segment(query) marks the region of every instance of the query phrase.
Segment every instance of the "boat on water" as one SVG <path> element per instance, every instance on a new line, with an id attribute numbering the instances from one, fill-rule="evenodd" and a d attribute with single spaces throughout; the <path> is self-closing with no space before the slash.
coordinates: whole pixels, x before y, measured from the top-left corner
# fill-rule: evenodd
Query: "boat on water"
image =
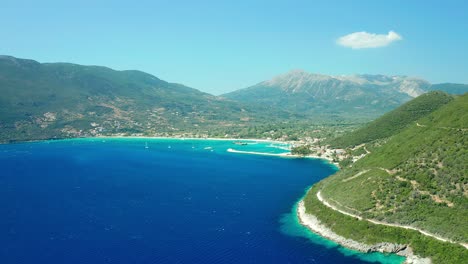
<path id="1" fill-rule="evenodd" d="M 248 143 L 239 141 L 235 141 L 237 142 L 233 142 L 234 144 L 239 145 L 248 145 Z"/>
<path id="2" fill-rule="evenodd" d="M 148 149 L 149 147 L 146 141 L 145 143 L 145 149 Z"/>

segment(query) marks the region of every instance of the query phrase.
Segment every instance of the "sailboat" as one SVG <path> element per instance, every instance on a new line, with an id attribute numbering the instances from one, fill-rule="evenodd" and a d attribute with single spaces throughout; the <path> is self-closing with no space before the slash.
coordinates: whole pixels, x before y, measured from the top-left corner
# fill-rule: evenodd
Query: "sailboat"
<path id="1" fill-rule="evenodd" d="M 148 149 L 149 147 L 146 141 L 145 143 L 145 149 Z"/>

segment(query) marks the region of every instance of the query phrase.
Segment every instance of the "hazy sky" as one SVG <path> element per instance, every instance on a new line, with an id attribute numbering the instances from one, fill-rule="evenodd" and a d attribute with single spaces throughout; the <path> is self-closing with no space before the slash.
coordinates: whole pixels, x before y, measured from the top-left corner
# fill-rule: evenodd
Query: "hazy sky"
<path id="1" fill-rule="evenodd" d="M 216 94 L 246 87 L 293 69 L 303 69 L 310 72 L 338 75 L 359 73 L 408 75 L 424 78 L 432 82 L 468 82 L 468 1 L 432 1 L 428 0 L 382 1 L 311 1 L 256 1 L 252 0 L 222 1 L 209 0 L 185 1 L 172 0 L 166 1 L 62 1 L 10 1 L 0 0 L 0 54 L 33 59 L 43 62 L 70 62 L 89 65 L 102 65 L 117 69 L 138 69 L 152 74 L 167 81 L 180 83 L 208 92 Z"/>

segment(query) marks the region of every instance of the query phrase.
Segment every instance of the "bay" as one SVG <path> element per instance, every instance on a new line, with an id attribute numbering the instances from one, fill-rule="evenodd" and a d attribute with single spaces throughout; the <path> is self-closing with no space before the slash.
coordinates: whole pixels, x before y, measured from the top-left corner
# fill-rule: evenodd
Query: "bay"
<path id="1" fill-rule="evenodd" d="M 287 152 L 285 145 L 273 142 L 244 141 L 248 144 L 234 144 L 235 141 L 128 138 L 124 139 L 96 138 L 37 142 L 0 145 L 0 206 L 2 213 L 0 220 L 0 263 L 372 263 L 401 263 L 403 258 L 392 255 L 374 254 L 363 254 L 345 249 L 310 232 L 299 224 L 294 209 L 295 204 L 312 184 L 335 172 L 336 168 L 321 160 L 243 154 L 227 151 L 232 148 L 239 151 L 278 154 Z"/>

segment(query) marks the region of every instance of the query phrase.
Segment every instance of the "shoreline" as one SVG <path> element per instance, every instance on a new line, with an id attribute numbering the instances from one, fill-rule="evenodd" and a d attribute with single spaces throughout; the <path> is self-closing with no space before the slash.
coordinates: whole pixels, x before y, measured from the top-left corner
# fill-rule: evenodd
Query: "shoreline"
<path id="1" fill-rule="evenodd" d="M 432 264 L 431 260 L 428 258 L 422 258 L 413 254 L 412 250 L 409 246 L 384 242 L 373 245 L 369 245 L 350 239 L 346 238 L 335 233 L 329 228 L 321 223 L 319 219 L 315 216 L 306 212 L 306 209 L 302 198 L 297 205 L 296 214 L 301 225 L 306 228 L 315 233 L 344 247 L 350 249 L 365 253 L 379 252 L 382 253 L 390 253 L 405 257 L 405 264 Z"/>
<path id="2" fill-rule="evenodd" d="M 285 141 L 281 141 L 265 139 L 245 138 L 247 139 L 239 138 L 214 138 L 208 137 L 204 138 L 188 137 L 162 137 L 140 136 L 99 136 L 97 137 L 72 138 L 75 139 L 84 139 L 105 138 L 126 139 L 126 138 L 131 139 L 166 139 L 187 140 L 201 140 L 222 141 L 245 141 L 264 142 L 268 142 L 280 144 L 287 144 L 291 145 L 291 143 Z"/>
<path id="3" fill-rule="evenodd" d="M 46 142 L 50 141 L 73 140 L 98 139 L 145 139 L 152 140 L 150 139 L 159 140 L 197 140 L 220 141 L 238 141 L 261 142 L 279 144 L 292 146 L 295 144 L 293 142 L 273 140 L 274 139 L 266 139 L 244 138 L 216 138 L 208 137 L 204 138 L 188 137 L 162 137 L 140 136 L 99 136 L 95 137 L 86 137 L 66 138 L 46 139 L 30 140 L 10 142 L 0 142 L 0 144 L 18 144 L 25 143 Z M 339 164 L 333 161 L 331 158 L 323 157 L 316 155 L 307 155 L 305 156 L 293 154 L 289 151 L 288 153 L 269 153 L 261 152 L 245 151 L 237 150 L 230 148 L 226 151 L 233 153 L 256 155 L 271 156 L 281 157 L 286 158 L 304 158 L 317 159 L 325 161 L 329 164 L 339 168 Z"/>
<path id="4" fill-rule="evenodd" d="M 421 258 L 413 254 L 411 249 L 405 245 L 401 245 L 389 243 L 381 243 L 373 245 L 369 245 L 340 236 L 324 225 L 313 215 L 306 213 L 303 198 L 297 204 L 296 214 L 299 221 L 302 226 L 315 233 L 346 248 L 364 253 L 380 252 L 381 253 L 392 253 L 406 257 L 405 264 L 429 264 L 432 262 L 427 258 Z M 85 137 L 67 138 L 45 139 L 10 142 L 2 142 L 1 144 L 16 144 L 36 142 L 75 140 L 84 140 L 88 139 L 92 140 L 109 139 L 132 139 L 177 140 L 181 141 L 186 140 L 228 141 L 264 142 L 269 143 L 288 145 L 293 146 L 292 142 L 265 139 L 245 138 L 212 138 L 208 137 L 204 138 L 184 137 L 162 137 L 140 136 L 99 136 L 95 137 Z M 255 155 L 272 156 L 287 158 L 306 158 L 323 160 L 339 169 L 338 163 L 334 163 L 332 159 L 315 155 L 305 155 L 305 156 L 293 154 L 290 151 L 286 153 L 271 153 L 248 151 L 243 151 L 229 148 L 225 151 L 232 153 Z"/>
<path id="5" fill-rule="evenodd" d="M 278 144 L 282 144 L 293 145 L 293 143 L 286 141 L 281 141 L 270 139 L 241 138 L 214 138 L 208 137 L 204 138 L 190 137 L 162 137 L 140 136 L 98 136 L 94 137 L 82 137 L 60 138 L 36 139 L 30 140 L 26 140 L 6 142 L 0 142 L 0 144 L 16 144 L 36 142 L 58 141 L 63 140 L 72 140 L 95 139 L 145 139 L 168 140 L 199 140 L 220 141 L 240 141 L 263 142 L 268 142 Z"/>
<path id="6" fill-rule="evenodd" d="M 230 138 L 209 138 L 211 137 L 204 138 L 182 137 L 161 137 L 139 136 L 104 136 L 100 137 L 73 138 L 70 139 L 95 139 L 99 138 L 124 139 L 152 139 L 175 140 L 198 140 L 221 141 L 239 141 L 262 142 L 273 143 L 278 144 L 282 144 L 292 146 L 295 144 L 291 142 L 265 139 L 246 138 L 248 139 Z M 316 155 L 307 155 L 303 156 L 301 155 L 291 154 L 291 150 L 287 153 L 271 153 L 248 151 L 236 150 L 232 148 L 229 148 L 225 151 L 233 153 L 246 154 L 254 155 L 273 156 L 287 158 L 306 158 L 323 160 L 339 169 L 339 164 L 335 162 L 330 158 L 323 157 Z"/>
<path id="7" fill-rule="evenodd" d="M 338 212 L 360 220 L 364 220 L 377 225 L 382 225 L 400 228 L 413 230 L 418 232 L 426 236 L 427 236 L 431 237 L 440 241 L 447 242 L 455 244 L 458 244 L 468 249 L 468 245 L 464 243 L 458 243 L 450 240 L 446 238 L 443 238 L 428 232 L 415 227 L 402 225 L 400 224 L 396 224 L 388 223 L 372 219 L 367 219 L 360 216 L 349 213 L 339 209 L 329 203 L 321 196 L 321 192 L 319 190 L 316 195 L 317 199 L 323 204 L 331 209 L 336 211 Z"/>

